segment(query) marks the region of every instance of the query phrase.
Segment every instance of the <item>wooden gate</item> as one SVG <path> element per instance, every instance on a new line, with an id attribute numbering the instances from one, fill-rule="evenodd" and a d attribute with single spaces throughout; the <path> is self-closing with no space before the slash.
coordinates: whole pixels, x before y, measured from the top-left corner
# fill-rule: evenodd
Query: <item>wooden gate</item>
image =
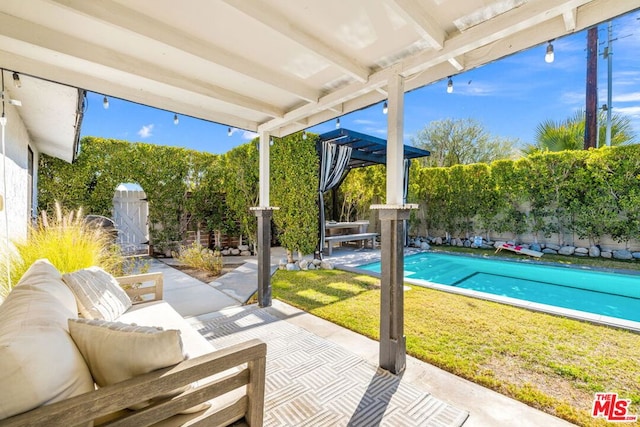
<path id="1" fill-rule="evenodd" d="M 140 185 L 132 183 L 122 183 L 116 189 L 113 200 L 113 218 L 118 231 L 117 242 L 125 255 L 148 252 L 149 236 L 148 213 L 149 213 L 148 204 L 145 193 Z"/>

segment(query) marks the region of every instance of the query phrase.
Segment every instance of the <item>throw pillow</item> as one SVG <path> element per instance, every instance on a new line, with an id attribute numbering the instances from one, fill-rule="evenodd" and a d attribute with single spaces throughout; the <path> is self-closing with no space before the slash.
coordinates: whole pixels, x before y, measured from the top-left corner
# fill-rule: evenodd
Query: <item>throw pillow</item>
<path id="1" fill-rule="evenodd" d="M 124 324 L 120 322 L 111 322 L 99 320 L 77 319 L 69 319 L 69 328 L 71 336 L 80 350 L 97 385 L 102 387 L 120 382 L 136 376 L 174 365 L 185 359 L 179 330 L 165 330 L 159 328 Z M 172 397 L 189 389 L 192 385 L 187 385 L 167 394 L 156 396 L 155 399 L 163 399 Z M 186 413 L 196 412 L 208 408 L 209 404 L 205 403 L 181 412 Z M 149 401 L 130 406 L 131 409 L 141 409 L 149 405 Z"/>
<path id="2" fill-rule="evenodd" d="M 97 319 L 111 321 L 116 319 L 133 305 L 126 292 L 120 286 L 114 277 L 99 267 L 91 267 L 71 273 L 63 274 L 62 279 L 73 292 L 76 298 L 79 312 L 82 317 L 89 319 Z"/>

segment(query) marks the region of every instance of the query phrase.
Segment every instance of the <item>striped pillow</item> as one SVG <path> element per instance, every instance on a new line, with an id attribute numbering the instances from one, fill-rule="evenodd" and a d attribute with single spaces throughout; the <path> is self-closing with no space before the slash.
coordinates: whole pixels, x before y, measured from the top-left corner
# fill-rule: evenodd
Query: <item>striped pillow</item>
<path id="1" fill-rule="evenodd" d="M 132 306 L 132 302 L 126 293 L 120 286 L 114 277 L 99 267 L 91 267 L 71 273 L 63 274 L 62 279 L 75 295 L 80 315 L 85 318 L 111 321 L 115 320 Z"/>

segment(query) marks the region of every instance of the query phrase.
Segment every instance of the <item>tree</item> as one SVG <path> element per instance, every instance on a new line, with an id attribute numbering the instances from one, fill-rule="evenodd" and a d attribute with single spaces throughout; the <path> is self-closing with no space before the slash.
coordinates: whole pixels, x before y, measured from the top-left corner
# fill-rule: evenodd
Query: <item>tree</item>
<path id="1" fill-rule="evenodd" d="M 585 132 L 586 116 L 584 111 L 577 111 L 574 115 L 569 117 L 563 121 L 546 120 L 538 125 L 536 129 L 536 143 L 525 148 L 525 153 L 530 154 L 540 151 L 549 151 L 580 150 L 584 148 L 584 138 Z M 626 116 L 614 113 L 612 116 L 611 131 L 611 146 L 625 145 L 634 141 L 635 137 L 630 118 Z M 599 124 L 599 146 L 605 145 L 606 131 L 606 113 L 600 111 L 598 120 Z"/>
<path id="2" fill-rule="evenodd" d="M 490 135 L 479 121 L 469 119 L 448 119 L 432 122 L 412 138 L 412 145 L 431 151 L 431 156 L 421 160 L 423 164 L 427 166 L 448 167 L 456 164 L 489 163 L 496 160 L 516 157 L 518 152 L 515 147 L 517 140 L 503 138 Z"/>

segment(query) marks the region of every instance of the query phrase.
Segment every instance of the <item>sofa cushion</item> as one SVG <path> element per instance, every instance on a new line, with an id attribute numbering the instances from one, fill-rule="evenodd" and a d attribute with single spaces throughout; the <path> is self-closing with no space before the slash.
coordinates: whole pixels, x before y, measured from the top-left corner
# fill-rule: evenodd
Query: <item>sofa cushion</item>
<path id="1" fill-rule="evenodd" d="M 119 322 L 111 322 L 102 320 L 76 319 L 69 319 L 69 328 L 71 336 L 82 354 L 96 383 L 100 387 L 121 382 L 130 378 L 179 363 L 185 359 L 179 330 L 165 330 L 155 327 L 131 325 Z"/>
<path id="2" fill-rule="evenodd" d="M 210 343 L 181 316 L 165 301 L 151 301 L 145 303 L 133 305 L 129 310 L 118 318 L 118 321 L 131 324 L 161 327 L 165 329 L 177 329 L 181 331 L 181 337 L 185 354 L 190 358 L 194 358 L 209 353 L 215 349 Z"/>
<path id="3" fill-rule="evenodd" d="M 131 307 L 132 303 L 126 292 L 122 289 L 114 277 L 102 269 L 95 266 L 62 275 L 62 279 L 73 292 L 76 298 L 79 311 L 82 317 L 89 319 L 97 319 L 111 321 L 115 320 L 128 309 Z"/>
<path id="4" fill-rule="evenodd" d="M 67 319 L 78 316 L 75 299 L 70 291 L 61 280 L 61 276 L 57 269 L 46 260 L 38 260 L 28 270 L 0 307 L 0 420 L 30 410 L 42 405 L 59 401 L 94 390 L 93 380 L 85 363 L 68 332 Z"/>

